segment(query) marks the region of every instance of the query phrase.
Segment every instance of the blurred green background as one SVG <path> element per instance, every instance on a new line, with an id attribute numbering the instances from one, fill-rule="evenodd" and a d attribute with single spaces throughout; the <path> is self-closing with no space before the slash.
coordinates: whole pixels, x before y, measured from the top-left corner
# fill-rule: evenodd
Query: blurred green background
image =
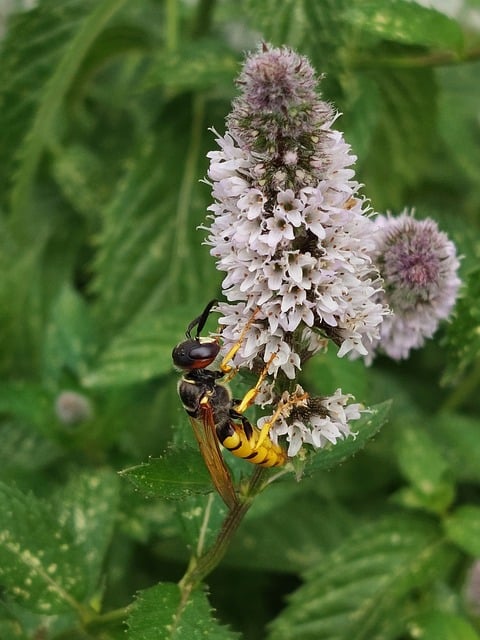
<path id="1" fill-rule="evenodd" d="M 421 580 L 412 579 L 366 620 L 363 597 L 341 599 L 343 616 L 336 632 L 318 626 L 298 638 L 407 638 L 414 627 L 424 629 L 426 638 L 477 638 L 478 618 L 465 596 L 469 566 L 480 553 L 479 543 L 480 451 L 479 395 L 480 249 L 480 3 L 476 0 L 423 4 L 401 0 L 137 0 L 50 0 L 11 2 L 0 5 L 0 474 L 5 494 L 0 520 L 17 528 L 14 538 L 28 545 L 34 531 L 46 549 L 59 521 L 78 549 L 98 548 L 89 570 L 70 594 L 75 602 L 102 602 L 103 612 L 130 604 L 136 590 L 181 577 L 200 525 L 185 518 L 194 503 L 144 499 L 116 472 L 162 454 L 168 446 L 194 442 L 175 390 L 178 375 L 171 366 L 171 350 L 208 300 L 221 295 L 221 279 L 198 227 L 204 224 L 211 197 L 206 181 L 208 151 L 216 148 L 212 127 L 222 133 L 245 52 L 263 42 L 290 46 L 308 56 L 322 78 L 321 95 L 343 114 L 336 122 L 357 155 L 356 176 L 375 211 L 396 211 L 415 206 L 418 218 L 432 216 L 457 244 L 465 283 L 454 319 L 424 348 L 401 365 L 381 358 L 372 368 L 336 358 L 334 351 L 311 362 L 304 374 L 310 388 L 325 395 L 340 387 L 367 405 L 393 398 L 389 424 L 363 452 L 334 470 L 274 486 L 259 499 L 224 564 L 210 579 L 211 599 L 220 619 L 252 639 L 266 637 L 265 624 L 284 608 L 284 597 L 306 579 L 321 593 L 329 592 L 314 571 L 336 557 L 355 564 L 341 549 L 350 549 L 357 559 L 368 553 L 347 537 L 364 525 L 373 537 L 378 517 L 395 512 L 384 528 L 389 532 L 407 517 L 425 517 L 434 530 L 424 540 L 448 538 L 457 552 L 439 557 L 436 575 L 426 568 Z M 78 623 L 78 612 L 73 604 L 58 607 L 45 596 L 16 592 L 12 586 L 25 578 L 16 554 L 6 545 L 0 553 L 0 581 L 7 589 L 0 615 L 0 638 L 121 638 L 125 630 Z M 61 392 L 80 392 L 90 410 L 67 421 L 55 408 Z M 292 638 L 298 621 L 290 614 L 271 631 L 273 638 Z M 82 553 L 64 564 L 72 574 L 82 565 Z M 75 519 L 76 510 L 88 517 L 87 535 Z M 439 625 L 454 635 L 434 635 Z M 53 609 L 45 617 L 42 596 Z"/>

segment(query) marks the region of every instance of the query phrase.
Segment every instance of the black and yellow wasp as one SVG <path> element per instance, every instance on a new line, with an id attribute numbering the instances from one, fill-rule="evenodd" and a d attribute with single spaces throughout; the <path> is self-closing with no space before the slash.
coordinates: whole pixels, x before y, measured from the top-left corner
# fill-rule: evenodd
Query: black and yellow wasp
<path id="1" fill-rule="evenodd" d="M 191 422 L 202 455 L 217 490 L 229 507 L 236 503 L 236 496 L 229 473 L 220 451 L 219 442 L 235 456 L 264 467 L 273 467 L 285 464 L 287 457 L 285 450 L 270 439 L 268 431 L 273 421 L 261 430 L 250 423 L 243 413 L 252 403 L 266 375 L 269 363 L 264 368 L 255 386 L 247 392 L 241 401 L 234 400 L 226 383 L 235 373 L 229 363 L 240 347 L 245 334 L 253 319 L 246 325 L 238 341 L 224 357 L 218 369 L 208 369 L 219 353 L 220 349 L 219 339 L 199 336 L 216 301 L 214 300 L 207 304 L 203 312 L 188 325 L 185 336 L 187 338 L 173 349 L 172 356 L 174 365 L 185 372 L 178 384 L 178 393 Z M 192 338 L 192 332 L 196 327 L 196 335 Z"/>

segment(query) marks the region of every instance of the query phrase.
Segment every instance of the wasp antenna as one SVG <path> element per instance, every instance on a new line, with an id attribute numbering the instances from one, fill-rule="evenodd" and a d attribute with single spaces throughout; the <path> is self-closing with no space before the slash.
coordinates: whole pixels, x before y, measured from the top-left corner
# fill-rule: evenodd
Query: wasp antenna
<path id="1" fill-rule="evenodd" d="M 188 326 L 185 334 L 188 339 L 191 339 L 191 331 L 196 327 L 197 327 L 195 339 L 199 338 L 201 332 L 205 325 L 209 315 L 212 308 L 218 301 L 216 299 L 212 299 L 206 306 L 204 310 L 201 315 L 194 319 Z"/>

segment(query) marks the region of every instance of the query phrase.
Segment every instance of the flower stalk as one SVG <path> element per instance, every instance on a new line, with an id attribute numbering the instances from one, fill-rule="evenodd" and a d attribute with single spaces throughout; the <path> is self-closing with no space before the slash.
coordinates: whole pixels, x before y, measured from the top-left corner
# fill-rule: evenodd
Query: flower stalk
<path id="1" fill-rule="evenodd" d="M 262 467 L 255 467 L 244 495 L 240 501 L 230 509 L 212 546 L 204 553 L 199 556 L 192 556 L 188 567 L 179 584 L 182 595 L 182 602 L 186 602 L 191 592 L 218 566 L 228 549 L 233 537 L 247 512 L 252 504 L 255 497 L 261 490 L 265 472 Z"/>

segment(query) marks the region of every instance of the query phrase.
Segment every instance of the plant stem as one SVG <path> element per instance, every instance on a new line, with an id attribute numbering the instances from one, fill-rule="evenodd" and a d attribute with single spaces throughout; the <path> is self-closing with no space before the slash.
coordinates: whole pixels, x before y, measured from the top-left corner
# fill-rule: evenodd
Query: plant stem
<path id="1" fill-rule="evenodd" d="M 166 5 L 166 48 L 168 52 L 172 52 L 176 50 L 178 45 L 178 33 L 179 29 L 178 18 L 178 4 L 177 0 L 167 0 Z"/>
<path id="2" fill-rule="evenodd" d="M 192 590 L 196 588 L 209 573 L 217 566 L 224 556 L 236 531 L 252 503 L 255 496 L 260 491 L 264 469 L 257 466 L 254 471 L 251 477 L 243 500 L 233 507 L 229 512 L 223 523 L 218 535 L 212 547 L 199 557 L 192 557 L 188 568 L 179 584 L 182 594 L 182 603 L 185 604 Z"/>
<path id="3" fill-rule="evenodd" d="M 210 30 L 214 8 L 215 8 L 216 0 L 200 0 L 198 4 L 192 31 L 192 38 L 195 39 L 207 35 Z"/>

